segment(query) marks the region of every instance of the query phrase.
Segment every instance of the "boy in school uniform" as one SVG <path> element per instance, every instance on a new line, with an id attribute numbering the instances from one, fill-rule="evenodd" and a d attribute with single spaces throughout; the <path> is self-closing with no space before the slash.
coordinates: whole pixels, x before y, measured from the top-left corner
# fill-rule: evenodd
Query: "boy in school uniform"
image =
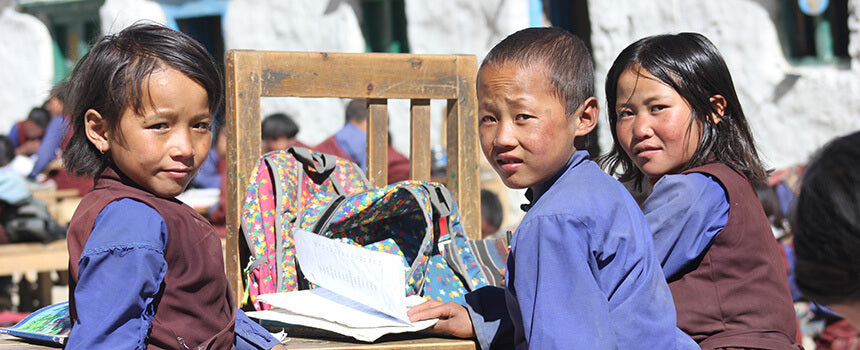
<path id="1" fill-rule="evenodd" d="M 432 330 L 466 338 L 476 337 L 482 348 L 507 347 L 544 349 L 565 348 L 588 349 L 658 349 L 695 348 L 695 343 L 677 328 L 673 301 L 655 253 L 651 235 L 641 210 L 623 185 L 601 170 L 585 150 L 587 134 L 595 128 L 598 117 L 598 103 L 593 94 L 593 65 L 587 48 L 579 38 L 559 28 L 528 28 L 512 34 L 494 47 L 483 61 L 478 73 L 479 132 L 483 153 L 508 187 L 527 189 L 527 212 L 514 235 L 508 262 L 505 289 L 485 287 L 466 296 L 467 306 L 429 301 L 410 310 L 410 320 L 441 318 Z"/>

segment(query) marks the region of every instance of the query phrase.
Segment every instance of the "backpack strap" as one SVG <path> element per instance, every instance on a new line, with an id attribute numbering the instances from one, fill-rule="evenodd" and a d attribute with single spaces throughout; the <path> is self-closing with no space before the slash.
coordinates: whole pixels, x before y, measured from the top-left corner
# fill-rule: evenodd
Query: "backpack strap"
<path id="1" fill-rule="evenodd" d="M 425 182 L 420 185 L 429 193 L 432 210 L 432 219 L 435 227 L 439 227 L 439 232 L 438 236 L 434 235 L 433 239 L 434 241 L 432 254 L 438 254 L 452 240 L 452 236 L 448 233 L 449 224 L 448 219 L 452 212 L 453 203 L 453 197 L 450 191 L 444 186 L 434 183 Z"/>
<path id="2" fill-rule="evenodd" d="M 317 152 L 312 152 L 308 149 L 304 147 L 291 146 L 288 150 L 296 159 L 309 168 L 313 168 L 315 172 L 328 178 L 331 182 L 334 189 L 337 194 L 344 195 L 346 194 L 342 185 L 335 175 L 333 176 L 337 164 L 337 160 L 335 156 L 329 154 Z"/>

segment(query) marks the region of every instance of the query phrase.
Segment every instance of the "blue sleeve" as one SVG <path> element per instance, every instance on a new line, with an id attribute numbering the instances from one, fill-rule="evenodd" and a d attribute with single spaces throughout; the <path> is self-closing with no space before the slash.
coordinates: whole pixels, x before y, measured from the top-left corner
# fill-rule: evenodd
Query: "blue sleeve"
<path id="1" fill-rule="evenodd" d="M 513 326 L 507 311 L 505 296 L 505 290 L 499 287 L 487 286 L 469 293 L 465 295 L 466 307 L 469 312 L 478 342 L 482 350 L 494 348 L 513 348 Z"/>
<path id="2" fill-rule="evenodd" d="M 60 115 L 52 117 L 52 118 L 47 126 L 38 150 L 36 154 L 37 158 L 29 177 L 34 178 L 40 173 L 46 169 L 49 164 L 56 156 L 56 152 L 60 147 L 65 136 L 66 126 L 65 118 Z"/>
<path id="3" fill-rule="evenodd" d="M 584 218 L 558 215 L 537 218 L 521 224 L 515 237 L 508 265 L 508 312 L 515 313 L 512 305 L 519 309 L 519 315 L 512 315 L 513 324 L 521 323 L 523 340 L 532 348 L 540 349 L 559 348 L 595 349 L 638 348 L 676 348 L 680 332 L 675 325 L 672 296 L 653 254 L 652 247 L 645 227 L 637 229 L 630 221 L 618 215 L 603 224 Z"/>
<path id="4" fill-rule="evenodd" d="M 15 123 L 10 130 L 9 134 L 7 136 L 13 144 L 13 146 L 17 148 L 19 146 L 18 133 L 18 123 Z"/>
<path id="5" fill-rule="evenodd" d="M 237 309 L 235 324 L 235 328 L 236 340 L 234 346 L 234 350 L 249 350 L 270 349 L 280 343 L 275 337 L 259 324 L 250 320 L 245 313 L 241 309 Z"/>
<path id="6" fill-rule="evenodd" d="M 728 219 L 729 205 L 726 192 L 720 184 L 709 176 L 699 173 L 667 175 L 660 179 L 655 185 L 652 193 L 643 204 L 643 211 L 653 234 L 656 254 L 663 269 L 664 274 L 670 281 L 678 278 L 677 274 L 682 273 L 691 261 L 695 260 L 703 253 L 726 224 Z"/>
<path id="7" fill-rule="evenodd" d="M 204 161 L 195 177 L 191 180 L 191 186 L 199 188 L 220 188 L 221 175 L 217 170 L 217 166 L 219 159 L 218 154 L 213 147 L 209 152 L 206 160 Z"/>
<path id="8" fill-rule="evenodd" d="M 167 269 L 163 254 L 167 239 L 167 230 L 163 219 L 153 208 L 132 199 L 122 199 L 106 206 L 98 216 L 79 260 L 78 282 L 74 290 L 77 318 L 70 333 L 66 349 L 142 349 L 157 306 L 155 300 Z"/>

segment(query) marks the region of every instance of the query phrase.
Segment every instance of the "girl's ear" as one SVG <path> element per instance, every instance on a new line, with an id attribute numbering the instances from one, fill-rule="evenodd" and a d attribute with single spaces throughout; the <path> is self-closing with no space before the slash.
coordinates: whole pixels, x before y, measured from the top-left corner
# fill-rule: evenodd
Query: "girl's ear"
<path id="1" fill-rule="evenodd" d="M 588 97 L 580 106 L 577 111 L 579 122 L 574 136 L 584 136 L 591 132 L 596 126 L 599 115 L 599 105 L 597 99 L 594 97 Z"/>
<path id="2" fill-rule="evenodd" d="M 714 124 L 718 124 L 721 120 L 721 117 L 725 115 L 725 109 L 727 105 L 726 99 L 722 95 L 716 94 L 711 96 L 709 100 L 712 107 L 716 112 L 716 115 L 711 115 L 711 118 Z"/>
<path id="3" fill-rule="evenodd" d="M 85 114 L 84 119 L 86 136 L 93 145 L 103 153 L 110 149 L 109 137 L 106 122 L 99 112 L 93 109 L 88 109 Z"/>

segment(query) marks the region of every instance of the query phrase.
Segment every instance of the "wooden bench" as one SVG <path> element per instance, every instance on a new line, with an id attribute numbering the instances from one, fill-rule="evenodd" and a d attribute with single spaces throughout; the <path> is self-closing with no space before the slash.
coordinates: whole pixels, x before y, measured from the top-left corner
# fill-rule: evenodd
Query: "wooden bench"
<path id="1" fill-rule="evenodd" d="M 39 243 L 17 243 L 0 245 L 0 276 L 22 275 L 19 290 L 20 305 L 28 305 L 32 299 L 38 300 L 41 306 L 52 304 L 52 294 L 53 280 L 50 272 L 63 272 L 68 270 L 68 254 L 66 240 L 58 240 L 47 244 Z M 33 292 L 29 289 L 29 283 L 26 274 L 36 272 L 36 282 L 35 295 L 29 295 Z"/>
<path id="2" fill-rule="evenodd" d="M 53 189 L 51 190 L 39 190 L 33 191 L 33 197 L 45 203 L 50 213 L 60 225 L 67 225 L 71 219 L 77 206 L 81 200 L 81 196 L 77 189 Z"/>
<path id="3" fill-rule="evenodd" d="M 364 98 L 368 100 L 367 176 L 373 186 L 387 185 L 388 99 L 410 99 L 410 179 L 431 180 L 430 123 L 430 99 L 446 100 L 445 122 L 447 173 L 445 183 L 458 203 L 465 232 L 472 238 L 480 238 L 480 216 L 476 80 L 477 62 L 473 55 L 415 55 L 411 54 L 291 52 L 232 50 L 227 53 L 226 65 L 227 119 L 226 129 L 227 145 L 227 275 L 238 300 L 242 300 L 243 280 L 241 268 L 244 240 L 240 231 L 240 215 L 245 193 L 252 169 L 261 153 L 261 114 L 260 101 L 262 97 L 309 97 Z M 408 348 L 475 348 L 473 341 L 434 338 Z M 328 346 L 324 348 L 350 348 L 345 345 L 341 347 Z"/>

